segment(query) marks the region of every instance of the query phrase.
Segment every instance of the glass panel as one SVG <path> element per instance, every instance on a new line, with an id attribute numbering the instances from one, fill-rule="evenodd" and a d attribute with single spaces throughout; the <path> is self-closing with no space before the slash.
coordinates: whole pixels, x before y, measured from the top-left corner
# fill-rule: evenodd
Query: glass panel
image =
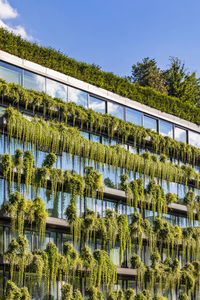
<path id="1" fill-rule="evenodd" d="M 47 87 L 46 93 L 52 97 L 54 97 L 62 99 L 63 101 L 67 101 L 67 86 L 58 82 L 54 81 L 55 80 L 46 79 L 46 89 Z"/>
<path id="2" fill-rule="evenodd" d="M 157 131 L 157 120 L 149 117 L 148 116 L 144 116 L 144 127 L 152 130 Z"/>
<path id="3" fill-rule="evenodd" d="M 0 78 L 4 79 L 5 80 L 10 83 L 15 83 L 21 85 L 22 83 L 22 69 L 19 68 L 8 64 L 3 62 L 0 62 Z"/>
<path id="4" fill-rule="evenodd" d="M 108 112 L 108 114 L 110 114 L 123 120 L 124 120 L 124 107 L 120 105 L 110 102 L 107 102 Z"/>
<path id="5" fill-rule="evenodd" d="M 126 110 L 126 121 L 128 121 L 136 125 L 142 126 L 142 113 L 135 110 L 127 107 Z"/>
<path id="6" fill-rule="evenodd" d="M 4 107 L 0 107 L 0 117 L 4 115 L 5 111 L 5 108 Z"/>
<path id="7" fill-rule="evenodd" d="M 105 101 L 98 99 L 94 97 L 90 96 L 89 101 L 89 108 L 90 108 L 95 111 L 97 112 L 104 113 L 105 113 Z"/>
<path id="8" fill-rule="evenodd" d="M 176 127 L 175 128 L 175 140 L 186 143 L 186 130 Z"/>
<path id="9" fill-rule="evenodd" d="M 165 121 L 161 121 L 160 119 L 159 124 L 159 133 L 164 136 L 167 136 L 173 138 L 173 127 L 171 123 Z"/>
<path id="10" fill-rule="evenodd" d="M 70 87 L 68 87 L 68 101 L 70 101 L 74 102 L 78 105 L 81 105 L 87 108 L 88 106 L 88 95 L 87 93 L 77 89 Z"/>
<path id="11" fill-rule="evenodd" d="M 100 143 L 100 136 L 96 135 L 90 134 L 90 140 L 94 142 Z"/>
<path id="12" fill-rule="evenodd" d="M 38 75 L 34 73 L 28 71 L 24 71 L 24 88 L 32 90 L 41 92 L 45 92 L 45 77 Z"/>
<path id="13" fill-rule="evenodd" d="M 109 146 L 110 144 L 110 139 L 106 138 L 107 137 L 102 136 L 102 144 Z"/>
<path id="14" fill-rule="evenodd" d="M 89 140 L 89 133 L 88 132 L 80 131 L 81 137 L 82 135 L 85 139 Z"/>
<path id="15" fill-rule="evenodd" d="M 189 144 L 190 144 L 196 147 L 200 148 L 200 134 L 190 131 L 189 132 Z"/>

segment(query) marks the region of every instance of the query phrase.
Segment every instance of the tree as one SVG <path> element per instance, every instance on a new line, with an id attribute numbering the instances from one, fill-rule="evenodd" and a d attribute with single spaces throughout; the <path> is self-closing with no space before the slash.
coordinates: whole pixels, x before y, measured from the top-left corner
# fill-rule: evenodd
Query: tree
<path id="1" fill-rule="evenodd" d="M 168 93 L 170 96 L 174 96 L 180 99 L 184 102 L 190 102 L 190 103 L 195 105 L 199 105 L 200 101 L 200 79 L 196 78 L 196 74 L 195 72 L 191 73 L 187 72 L 186 67 L 185 69 L 185 64 L 181 62 L 181 60 L 176 57 L 170 57 L 170 67 L 169 69 L 165 71 L 166 84 L 168 88 Z"/>
<path id="2" fill-rule="evenodd" d="M 157 91 L 163 93 L 167 94 L 167 89 L 165 83 L 165 75 L 157 66 L 155 59 L 151 59 L 149 57 L 142 59 L 142 62 L 138 62 L 132 66 L 132 75 L 130 79 L 133 83 L 137 83 L 142 86 L 147 87 L 151 87 Z"/>

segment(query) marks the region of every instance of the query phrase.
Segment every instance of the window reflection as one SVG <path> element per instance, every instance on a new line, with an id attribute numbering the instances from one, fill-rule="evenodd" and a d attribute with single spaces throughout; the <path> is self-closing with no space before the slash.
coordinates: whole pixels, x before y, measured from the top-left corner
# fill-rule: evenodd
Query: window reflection
<path id="1" fill-rule="evenodd" d="M 152 130 L 157 131 L 157 120 L 149 117 L 148 116 L 144 116 L 144 128 L 147 128 Z"/>
<path id="2" fill-rule="evenodd" d="M 164 121 L 160 120 L 159 123 L 159 133 L 164 136 L 167 136 L 173 138 L 173 127 L 171 123 Z"/>
<path id="3" fill-rule="evenodd" d="M 78 105 L 82 105 L 82 106 L 87 108 L 88 106 L 88 95 L 87 93 L 77 89 L 70 87 L 68 87 L 68 101 L 70 101 L 74 102 Z"/>
<path id="4" fill-rule="evenodd" d="M 46 84 L 47 91 L 46 89 L 47 94 L 54 98 L 59 98 L 63 100 L 63 101 L 67 101 L 67 86 L 63 84 L 57 82 L 53 80 L 47 79 Z"/>
<path id="5" fill-rule="evenodd" d="M 45 77 L 35 74 L 31 72 L 27 71 L 24 70 L 24 86 L 27 90 L 28 89 L 41 92 L 45 92 Z"/>
<path id="6" fill-rule="evenodd" d="M 126 110 L 126 121 L 128 121 L 136 125 L 142 126 L 142 113 L 135 110 L 127 107 Z"/>
<path id="7" fill-rule="evenodd" d="M 123 120 L 124 120 L 124 107 L 115 103 L 109 102 L 107 102 L 108 114 L 110 114 Z"/>
<path id="8" fill-rule="evenodd" d="M 4 79 L 5 80 L 10 83 L 15 83 L 21 85 L 22 81 L 22 70 L 19 68 L 3 62 L 0 62 L 0 78 Z"/>
<path id="9" fill-rule="evenodd" d="M 174 136 L 175 140 L 185 143 L 186 143 L 186 130 L 176 127 L 175 128 L 175 138 Z"/>
<path id="10" fill-rule="evenodd" d="M 89 101 L 89 108 L 90 108 L 95 111 L 97 112 L 104 113 L 105 113 L 105 101 L 98 99 L 94 97 L 90 96 Z"/>
<path id="11" fill-rule="evenodd" d="M 90 134 L 90 140 L 94 142 L 100 143 L 100 136 L 96 135 Z"/>
<path id="12" fill-rule="evenodd" d="M 200 148 L 200 134 L 190 131 L 189 132 L 189 144 L 194 146 Z"/>
<path id="13" fill-rule="evenodd" d="M 89 140 L 89 133 L 88 132 L 80 131 L 81 137 L 82 135 L 85 139 Z"/>

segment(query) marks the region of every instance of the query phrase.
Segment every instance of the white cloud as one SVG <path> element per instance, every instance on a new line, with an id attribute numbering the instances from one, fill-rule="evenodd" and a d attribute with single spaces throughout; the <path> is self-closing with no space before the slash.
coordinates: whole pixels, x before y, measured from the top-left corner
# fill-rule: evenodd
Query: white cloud
<path id="1" fill-rule="evenodd" d="M 15 10 L 17 9 L 12 8 L 8 2 L 6 1 L 8 0 L 0 0 L 0 19 L 7 19 L 16 18 L 18 15 L 17 11 Z"/>
<path id="2" fill-rule="evenodd" d="M 17 18 L 18 14 L 17 10 L 11 7 L 7 0 L 0 0 L 0 27 L 2 27 L 9 31 L 15 33 L 13 34 L 20 35 L 23 39 L 30 40 L 28 41 L 33 40 L 33 37 L 27 33 L 25 29 L 22 25 L 18 25 L 14 27 L 12 27 L 8 25 L 3 21 L 1 20 Z"/>

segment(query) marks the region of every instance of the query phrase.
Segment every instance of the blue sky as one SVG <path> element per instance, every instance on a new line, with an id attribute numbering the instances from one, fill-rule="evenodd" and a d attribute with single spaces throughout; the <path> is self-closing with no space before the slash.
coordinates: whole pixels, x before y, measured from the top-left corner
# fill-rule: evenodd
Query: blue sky
<path id="1" fill-rule="evenodd" d="M 80 61 L 84 61 L 88 63 L 94 63 L 101 66 L 103 70 L 112 72 L 120 76 L 130 75 L 132 65 L 143 58 L 148 56 L 152 58 L 155 58 L 161 68 L 166 68 L 169 62 L 169 56 L 177 56 L 184 62 L 189 71 L 196 71 L 198 76 L 200 76 L 200 0 L 194 0 L 123 0 L 53 0 L 0 0 L 0 24 L 21 33 L 25 38 L 35 40 L 41 45 L 50 46 Z M 2 3 L 7 5 L 13 10 L 10 18 L 7 10 L 3 11 L 1 8 Z"/>

